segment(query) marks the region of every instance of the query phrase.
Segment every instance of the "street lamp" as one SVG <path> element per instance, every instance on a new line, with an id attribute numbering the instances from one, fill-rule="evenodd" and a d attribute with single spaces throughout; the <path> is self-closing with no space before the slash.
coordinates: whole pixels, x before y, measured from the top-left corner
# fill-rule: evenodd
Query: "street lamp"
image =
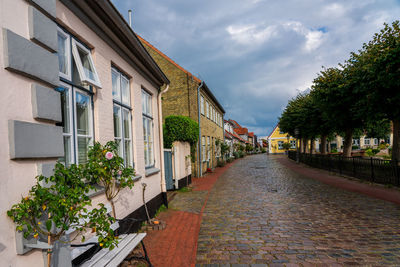
<path id="1" fill-rule="evenodd" d="M 295 129 L 296 143 L 296 163 L 299 163 L 299 142 L 298 140 L 299 136 L 299 132 L 298 128 Z"/>

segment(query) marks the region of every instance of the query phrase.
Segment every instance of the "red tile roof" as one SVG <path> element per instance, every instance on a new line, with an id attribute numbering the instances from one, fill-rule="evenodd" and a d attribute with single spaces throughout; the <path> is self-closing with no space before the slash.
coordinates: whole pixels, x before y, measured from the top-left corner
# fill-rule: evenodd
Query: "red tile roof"
<path id="1" fill-rule="evenodd" d="M 250 137 L 254 137 L 254 132 L 249 132 L 248 135 Z"/>
<path id="2" fill-rule="evenodd" d="M 248 129 L 246 128 L 234 128 L 234 130 L 237 134 L 241 135 L 248 134 Z"/>
<path id="3" fill-rule="evenodd" d="M 159 54 L 161 56 L 167 60 L 181 70 L 190 76 L 192 76 L 194 80 L 196 80 L 199 84 L 201 81 L 201 80 L 182 67 L 170 58 L 155 47 L 152 45 L 147 41 L 140 36 L 141 35 L 136 34 L 140 41 L 148 46 L 153 50 Z"/>

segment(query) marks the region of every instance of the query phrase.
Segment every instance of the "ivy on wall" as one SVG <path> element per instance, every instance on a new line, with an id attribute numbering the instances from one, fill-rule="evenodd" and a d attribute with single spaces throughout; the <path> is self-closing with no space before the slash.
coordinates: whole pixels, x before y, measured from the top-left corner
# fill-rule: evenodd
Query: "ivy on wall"
<path id="1" fill-rule="evenodd" d="M 176 115 L 172 115 L 165 118 L 165 123 L 163 127 L 164 141 L 164 148 L 172 148 L 172 144 L 176 141 L 189 142 L 192 148 L 194 147 L 198 140 L 198 136 L 199 128 L 198 123 L 188 117 L 184 116 Z"/>

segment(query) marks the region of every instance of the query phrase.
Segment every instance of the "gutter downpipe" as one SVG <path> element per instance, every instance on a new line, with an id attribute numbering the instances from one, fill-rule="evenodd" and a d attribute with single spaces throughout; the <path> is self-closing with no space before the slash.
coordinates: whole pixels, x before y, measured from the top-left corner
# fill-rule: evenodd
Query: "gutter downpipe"
<path id="1" fill-rule="evenodd" d="M 166 93 L 169 89 L 169 84 L 167 84 L 166 89 L 158 93 L 158 99 L 157 97 L 158 104 L 158 114 L 159 132 L 160 152 L 161 165 L 160 163 L 161 180 L 160 182 L 161 188 L 161 192 L 165 193 L 167 192 L 166 187 L 164 165 L 164 156 L 163 135 L 163 131 L 162 120 L 163 122 L 162 115 L 162 105 L 161 100 L 162 94 Z"/>
<path id="2" fill-rule="evenodd" d="M 200 153 L 202 147 L 201 140 L 202 142 L 201 135 L 201 116 L 200 111 L 201 113 L 200 106 L 200 90 L 204 83 L 204 81 L 201 81 L 201 82 L 197 89 L 198 107 L 198 115 L 199 133 L 199 137 L 197 153 L 197 158 L 199 159 L 198 170 L 197 174 L 199 174 L 199 177 L 202 177 L 202 157 L 202 153 Z"/>

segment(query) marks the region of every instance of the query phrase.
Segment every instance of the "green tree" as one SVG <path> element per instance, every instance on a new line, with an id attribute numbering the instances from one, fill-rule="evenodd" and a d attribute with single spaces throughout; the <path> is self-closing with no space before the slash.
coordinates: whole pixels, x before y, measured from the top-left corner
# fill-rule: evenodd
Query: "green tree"
<path id="1" fill-rule="evenodd" d="M 392 160 L 400 160 L 400 81 L 400 25 L 399 21 L 395 21 L 390 25 L 385 23 L 383 29 L 378 33 L 376 33 L 371 41 L 363 45 L 363 48 L 358 55 L 354 55 L 355 58 L 362 62 L 365 78 L 365 86 L 364 90 L 365 96 L 370 102 L 371 106 L 376 113 L 383 113 L 393 124 L 393 135 Z"/>

